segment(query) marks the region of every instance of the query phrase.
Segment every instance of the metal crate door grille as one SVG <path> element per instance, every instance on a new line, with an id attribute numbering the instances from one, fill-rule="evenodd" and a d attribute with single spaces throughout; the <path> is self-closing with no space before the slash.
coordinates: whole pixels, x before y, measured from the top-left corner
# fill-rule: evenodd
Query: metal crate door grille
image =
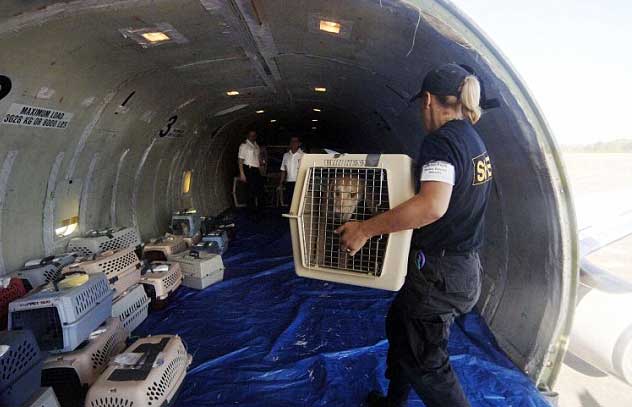
<path id="1" fill-rule="evenodd" d="M 340 246 L 340 237 L 333 232 L 343 224 L 350 221 L 363 221 L 389 209 L 388 183 L 386 170 L 382 168 L 357 168 L 315 167 L 309 169 L 304 197 L 304 205 L 302 214 L 304 243 L 304 262 L 308 268 L 319 268 L 359 273 L 376 276 L 381 276 L 388 236 L 378 236 L 371 238 L 355 256 L 349 256 Z"/>

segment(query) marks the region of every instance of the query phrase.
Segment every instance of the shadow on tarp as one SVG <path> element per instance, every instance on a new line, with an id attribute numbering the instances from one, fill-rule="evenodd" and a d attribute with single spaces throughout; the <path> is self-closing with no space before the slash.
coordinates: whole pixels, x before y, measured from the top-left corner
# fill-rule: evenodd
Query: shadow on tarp
<path id="1" fill-rule="evenodd" d="M 226 267 L 225 280 L 200 292 L 181 286 L 165 309 L 155 312 L 134 332 L 135 337 L 156 334 L 179 334 L 183 339 L 194 358 L 175 406 L 362 406 L 367 393 L 373 389 L 386 390 L 388 383 L 384 377 L 387 343 L 383 324 L 394 293 L 298 278 L 294 272 L 288 223 L 278 212 L 270 212 L 263 222 L 255 224 L 239 216 L 237 237 L 224 257 Z M 498 349 L 493 337 L 480 316 L 472 313 L 461 318 L 454 327 L 449 346 L 452 361 L 473 406 L 547 406 L 530 380 Z M 409 406 L 424 406 L 412 392 Z"/>

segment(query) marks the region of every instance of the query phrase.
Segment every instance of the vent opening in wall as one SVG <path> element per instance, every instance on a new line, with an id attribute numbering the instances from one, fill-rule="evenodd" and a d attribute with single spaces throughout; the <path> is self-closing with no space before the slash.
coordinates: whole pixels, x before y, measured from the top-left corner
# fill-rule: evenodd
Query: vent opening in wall
<path id="1" fill-rule="evenodd" d="M 192 170 L 186 170 L 183 175 L 182 188 L 182 194 L 186 194 L 190 193 L 192 182 Z"/>
<path id="2" fill-rule="evenodd" d="M 55 230 L 55 235 L 58 237 L 65 237 L 71 235 L 77 229 L 79 221 L 79 216 L 73 216 L 73 217 L 62 220 L 57 226 Z"/>

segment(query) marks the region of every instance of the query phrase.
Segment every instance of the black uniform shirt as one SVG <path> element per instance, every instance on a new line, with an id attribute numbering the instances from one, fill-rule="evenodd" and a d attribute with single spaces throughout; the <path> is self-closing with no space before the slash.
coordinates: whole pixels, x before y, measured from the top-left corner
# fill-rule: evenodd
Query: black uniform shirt
<path id="1" fill-rule="evenodd" d="M 451 164 L 455 169 L 454 185 L 448 209 L 444 216 L 436 222 L 414 231 L 411 247 L 429 254 L 437 254 L 443 250 L 454 253 L 462 253 L 478 249 L 482 245 L 485 212 L 492 184 L 492 165 L 485 145 L 473 126 L 467 120 L 455 120 L 447 123 L 439 129 L 427 136 L 422 143 L 420 154 L 418 161 L 419 167 L 418 179 L 420 179 L 423 166 L 434 161 L 442 161 Z"/>

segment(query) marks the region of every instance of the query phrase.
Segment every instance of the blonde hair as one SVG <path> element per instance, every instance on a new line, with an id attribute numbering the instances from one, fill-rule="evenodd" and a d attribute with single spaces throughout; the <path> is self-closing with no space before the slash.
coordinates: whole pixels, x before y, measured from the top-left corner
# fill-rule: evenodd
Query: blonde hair
<path id="1" fill-rule="evenodd" d="M 474 75 L 470 75 L 466 77 L 461 85 L 460 96 L 460 100 L 463 114 L 472 124 L 476 124 L 479 120 L 482 114 L 480 106 L 481 88 L 480 83 Z"/>
<path id="2" fill-rule="evenodd" d="M 460 88 L 460 95 L 458 98 L 454 96 L 437 96 L 440 103 L 445 106 L 458 110 L 460 108 L 462 116 L 473 124 L 477 123 L 481 117 L 482 113 L 480 106 L 481 88 L 479 80 L 473 75 L 469 75 L 462 81 Z"/>

